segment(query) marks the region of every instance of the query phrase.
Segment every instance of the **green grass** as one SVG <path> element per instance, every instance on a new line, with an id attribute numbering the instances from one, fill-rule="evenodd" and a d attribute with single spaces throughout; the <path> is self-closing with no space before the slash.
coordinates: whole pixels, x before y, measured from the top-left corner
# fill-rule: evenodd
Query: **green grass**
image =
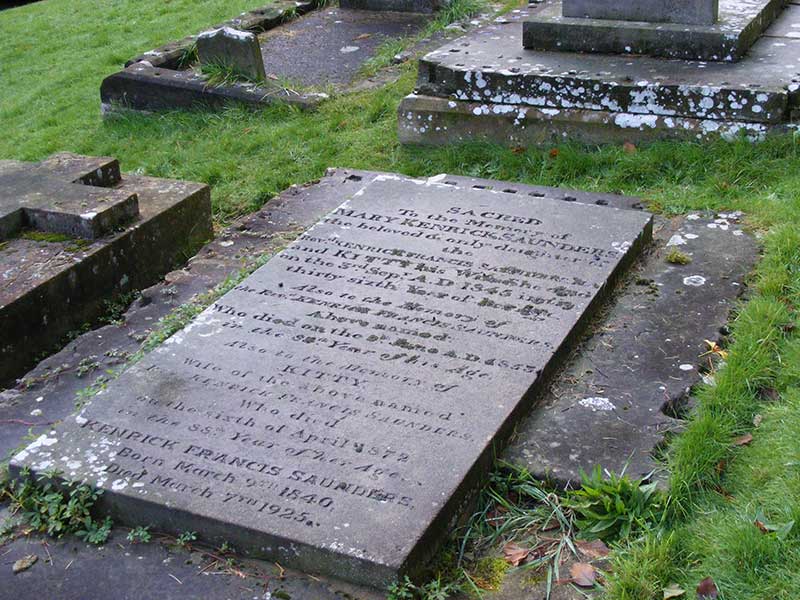
<path id="1" fill-rule="evenodd" d="M 691 422 L 666 453 L 671 488 L 666 524 L 635 539 L 622 540 L 609 579 L 607 597 L 616 599 L 661 599 L 664 586 L 678 582 L 692 598 L 699 579 L 713 576 L 727 600 L 800 597 L 800 555 L 797 525 L 787 535 L 761 531 L 754 523 L 760 516 L 777 529 L 800 517 L 800 477 L 797 439 L 800 429 L 800 342 L 795 328 L 800 291 L 800 142 L 789 135 L 756 146 L 745 143 L 660 143 L 629 153 L 619 147 L 591 148 L 563 144 L 552 154 L 549 148 L 508 149 L 480 142 L 438 149 L 399 147 L 396 138 L 396 111 L 399 100 L 414 87 L 414 63 L 402 66 L 400 80 L 381 89 L 333 98 L 313 114 L 282 106 L 256 112 L 235 107 L 215 114 L 201 111 L 100 118 L 99 83 L 133 56 L 262 4 L 267 0 L 71 0 L 46 0 L 0 13 L 0 158 L 38 160 L 58 150 L 119 157 L 125 170 L 157 176 L 198 180 L 212 185 L 215 219 L 219 225 L 259 207 L 288 186 L 318 178 L 331 166 L 397 171 L 418 177 L 442 172 L 644 196 L 651 209 L 670 215 L 705 209 L 746 212 L 750 228 L 764 234 L 764 256 L 753 279 L 750 300 L 737 312 L 726 366 L 716 374 L 716 385 L 699 389 L 699 405 Z M 750 445 L 735 446 L 732 440 L 751 430 L 755 439 Z M 517 516 L 522 523 L 537 517 L 521 513 Z M 386 46 L 384 60 L 397 48 Z"/>

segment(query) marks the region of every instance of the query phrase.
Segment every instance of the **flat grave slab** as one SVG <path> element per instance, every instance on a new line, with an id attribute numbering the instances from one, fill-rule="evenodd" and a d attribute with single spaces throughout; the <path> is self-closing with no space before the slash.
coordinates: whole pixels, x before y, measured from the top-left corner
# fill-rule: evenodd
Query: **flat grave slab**
<path id="1" fill-rule="evenodd" d="M 740 60 L 787 4 L 789 0 L 719 0 L 719 19 L 712 23 L 698 24 L 663 22 L 651 22 L 647 19 L 633 20 L 608 20 L 604 18 L 584 18 L 571 16 L 564 12 L 561 0 L 553 0 L 523 25 L 523 43 L 526 48 L 554 51 L 644 55 L 692 60 L 734 62 Z M 669 13 L 672 2 L 659 2 Z M 644 13 L 649 3 L 644 2 L 639 6 Z"/>
<path id="2" fill-rule="evenodd" d="M 122 294 L 146 287 L 182 262 L 185 253 L 194 251 L 212 236 L 209 187 L 201 184 L 136 176 L 122 176 L 116 159 L 59 153 L 39 163 L 0 161 L 0 212 L 0 273 L 0 331 L 4 332 L 0 352 L 0 386 L 24 374 L 42 354 L 56 350 L 66 334 L 96 320 L 106 309 L 105 303 Z"/>
<path id="3" fill-rule="evenodd" d="M 127 62 L 125 69 L 106 78 L 101 85 L 101 99 L 104 112 L 120 108 L 148 111 L 192 107 L 198 105 L 214 108 L 233 102 L 254 106 L 262 106 L 277 102 L 292 104 L 304 109 L 312 109 L 328 98 L 331 91 L 346 92 L 363 79 L 362 69 L 386 41 L 411 36 L 421 31 L 432 17 L 426 14 L 342 9 L 338 7 L 319 7 L 315 0 L 300 2 L 279 2 L 218 25 L 208 31 L 226 29 L 257 36 L 261 51 L 265 77 L 251 80 L 215 82 L 204 69 L 194 50 L 197 35 L 145 53 Z"/>
<path id="4" fill-rule="evenodd" d="M 495 450 L 526 411 L 613 282 L 650 237 L 652 220 L 646 213 L 473 187 L 466 189 L 440 181 L 378 176 L 159 348 L 134 365 L 78 414 L 13 458 L 12 471 L 61 469 L 65 478 L 87 480 L 104 489 L 103 507 L 121 521 L 168 531 L 194 530 L 209 542 L 230 541 L 235 547 L 294 567 L 380 587 L 403 572 L 414 572 L 431 556 L 461 502 L 490 465 Z"/>
<path id="5" fill-rule="evenodd" d="M 732 63 L 672 60 L 650 57 L 539 51 L 522 48 L 521 27 L 538 9 L 519 9 L 420 58 L 418 83 L 415 91 L 402 102 L 398 112 L 400 140 L 406 143 L 440 144 L 483 137 L 510 144 L 537 144 L 569 139 L 591 143 L 632 141 L 643 142 L 667 138 L 705 139 L 714 137 L 733 138 L 744 135 L 755 141 L 769 134 L 791 131 L 792 112 L 800 103 L 800 40 L 784 35 L 783 24 L 793 19 L 793 12 L 787 9 L 742 61 Z"/>

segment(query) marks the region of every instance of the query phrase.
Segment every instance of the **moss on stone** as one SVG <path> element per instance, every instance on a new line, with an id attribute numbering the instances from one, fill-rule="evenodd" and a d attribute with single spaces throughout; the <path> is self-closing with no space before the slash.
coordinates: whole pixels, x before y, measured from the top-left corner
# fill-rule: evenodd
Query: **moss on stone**
<path id="1" fill-rule="evenodd" d="M 686 265 L 692 262 L 692 260 L 690 256 L 676 249 L 672 249 L 666 256 L 666 261 L 671 264 L 682 265 Z"/>
<path id="2" fill-rule="evenodd" d="M 26 231 L 21 234 L 22 238 L 38 242 L 57 243 L 72 241 L 75 239 L 65 234 L 36 231 Z"/>
<path id="3" fill-rule="evenodd" d="M 471 578 L 478 587 L 485 590 L 493 591 L 499 589 L 509 568 L 509 564 L 504 559 L 497 557 L 486 557 L 479 560 L 471 572 Z"/>

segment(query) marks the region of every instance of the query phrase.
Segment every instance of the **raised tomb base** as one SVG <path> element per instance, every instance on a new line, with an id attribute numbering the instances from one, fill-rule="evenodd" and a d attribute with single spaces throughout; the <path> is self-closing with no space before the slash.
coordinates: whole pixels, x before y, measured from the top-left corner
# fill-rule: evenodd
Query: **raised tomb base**
<path id="1" fill-rule="evenodd" d="M 740 60 L 712 62 L 630 54 L 605 54 L 531 49 L 530 27 L 553 12 L 555 3 L 547 3 L 539 7 L 515 10 L 422 57 L 416 89 L 399 106 L 399 135 L 402 142 L 437 145 L 482 138 L 510 145 L 535 145 L 570 140 L 589 143 L 646 142 L 668 138 L 701 139 L 746 137 L 752 140 L 792 130 L 800 112 L 800 4 L 789 5 Z"/>

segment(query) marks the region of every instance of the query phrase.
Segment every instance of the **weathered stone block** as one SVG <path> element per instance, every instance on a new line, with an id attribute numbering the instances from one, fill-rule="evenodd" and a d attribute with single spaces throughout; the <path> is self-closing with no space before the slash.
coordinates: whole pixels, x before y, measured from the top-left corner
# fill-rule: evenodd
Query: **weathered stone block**
<path id="1" fill-rule="evenodd" d="M 95 159 L 97 165 L 87 170 L 85 165 L 79 170 L 72 169 L 69 164 L 61 165 L 57 157 L 43 163 L 34 166 L 27 163 L 7 163 L 0 170 L 0 241 L 17 234 L 22 227 L 29 227 L 42 232 L 59 234 L 90 239 L 102 237 L 138 215 L 138 199 L 135 193 L 125 192 L 107 187 L 120 174 L 117 160 L 103 158 Z"/>
<path id="2" fill-rule="evenodd" d="M 380 587 L 404 572 L 415 572 L 431 557 L 459 506 L 489 468 L 495 452 L 535 398 L 618 275 L 651 236 L 651 217 L 645 213 L 546 198 L 544 192 L 514 193 L 507 186 L 462 188 L 443 179 L 420 181 L 387 175 L 376 177 L 286 249 L 212 305 L 171 340 L 132 367 L 78 415 L 13 459 L 12 471 L 28 465 L 38 474 L 53 464 L 65 465 L 64 477 L 85 479 L 106 490 L 102 505 L 117 518 L 166 530 L 192 530 L 211 543 L 226 540 L 239 549 L 271 557 L 280 563 Z"/>
<path id="3" fill-rule="evenodd" d="M 91 239 L 66 239 L 53 236 L 44 241 L 28 235 L 8 237 L 0 246 L 0 329 L 3 333 L 0 343 L 0 385 L 10 384 L 32 366 L 37 358 L 56 349 L 68 334 L 94 321 L 109 310 L 105 303 L 120 295 L 149 286 L 180 264 L 196 249 L 213 236 L 209 188 L 201 184 L 134 176 L 120 177 L 117 160 L 60 154 L 36 164 L 0 160 L 0 181 L 11 181 L 22 199 L 35 196 L 21 184 L 28 181 L 41 194 L 52 193 L 48 201 L 61 208 L 73 207 L 73 213 L 60 213 L 44 208 L 30 220 L 28 208 L 10 213 L 18 217 L 14 230 L 33 225 L 49 227 L 48 232 L 64 233 L 64 227 L 55 227 L 65 216 L 94 223 L 97 217 L 82 219 L 80 211 L 95 211 L 89 201 L 108 199 L 136 199 L 138 208 L 135 218 L 117 222 L 105 235 Z M 110 189 L 68 182 L 84 181 L 114 185 Z M 12 188 L 0 184 L 0 189 L 5 193 Z M 7 225 L 12 221 L 8 216 L 3 222 Z M 70 202 L 61 202 L 65 194 Z"/>
<path id="4" fill-rule="evenodd" d="M 200 63 L 204 65 L 216 65 L 228 68 L 254 81 L 263 81 L 266 77 L 263 58 L 257 36 L 251 32 L 243 31 L 227 27 L 204 32 L 197 36 L 197 49 Z"/>
<path id="5" fill-rule="evenodd" d="M 522 24 L 542 14 L 535 9 L 523 9 L 496 20 L 438 48 L 419 60 L 419 77 L 413 94 L 404 99 L 398 111 L 400 140 L 404 143 L 445 144 L 479 138 L 517 146 L 544 144 L 570 139 L 592 144 L 630 141 L 642 143 L 671 138 L 706 139 L 716 138 L 760 140 L 768 135 L 789 132 L 790 112 L 800 105 L 800 39 L 792 38 L 794 6 L 786 9 L 774 24 L 740 62 L 704 62 L 660 59 L 655 57 L 520 49 Z M 614 22 L 602 22 L 611 28 Z"/>
<path id="6" fill-rule="evenodd" d="M 662 23 L 670 23 L 704 25 L 711 25 L 717 22 L 719 11 L 719 0 L 630 0 L 626 1 L 614 0 L 563 0 L 563 16 L 569 17 Z"/>
<path id="7" fill-rule="evenodd" d="M 628 21 L 568 16 L 566 12 L 562 13 L 562 0 L 547 5 L 524 24 L 523 46 L 529 49 L 549 51 L 642 55 L 704 61 L 736 62 L 740 60 L 787 4 L 787 0 L 721 0 L 718 20 L 712 24 L 691 24 L 650 21 Z"/>

